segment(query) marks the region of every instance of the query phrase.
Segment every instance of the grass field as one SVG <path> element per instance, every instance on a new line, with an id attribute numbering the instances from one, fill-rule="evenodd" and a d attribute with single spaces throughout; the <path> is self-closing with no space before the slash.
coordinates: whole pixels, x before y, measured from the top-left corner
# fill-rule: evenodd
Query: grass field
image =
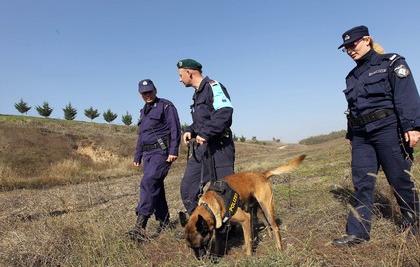
<path id="1" fill-rule="evenodd" d="M 136 129 L 131 127 L 14 116 L 0 116 L 0 239 L 0 265 L 11 266 L 211 266 L 210 260 L 197 261 L 183 240 L 177 237 L 182 233 L 181 225 L 166 231 L 153 241 L 141 245 L 130 242 L 125 233 L 135 222 L 134 209 L 138 200 L 139 171 L 131 166 L 132 155 L 136 138 Z M 343 137 L 312 145 L 262 145 L 237 142 L 236 171 L 259 171 L 271 169 L 299 154 L 306 154 L 307 158 L 298 170 L 290 174 L 272 178 L 276 204 L 276 212 L 282 223 L 281 229 L 286 249 L 280 252 L 276 250 L 274 240 L 269 238 L 266 231 L 261 231 L 253 256 L 247 258 L 237 242 L 229 242 L 229 252 L 216 266 L 420 266 L 420 240 L 399 232 L 396 223 L 399 217 L 398 209 L 384 175 L 380 173 L 377 178 L 377 200 L 388 200 L 389 206 L 376 204 L 371 241 L 356 247 L 346 248 L 336 248 L 331 245 L 331 240 L 343 234 L 346 217 L 349 210 L 348 199 L 352 189 L 351 185 L 349 147 Z M 165 184 L 172 220 L 175 224 L 177 211 L 183 209 L 178 189 L 185 165 L 185 148 L 181 148 L 180 158 L 172 167 Z M 412 169 L 413 178 L 419 183 L 420 171 L 417 162 Z M 157 226 L 153 218 L 148 226 L 151 232 Z"/>

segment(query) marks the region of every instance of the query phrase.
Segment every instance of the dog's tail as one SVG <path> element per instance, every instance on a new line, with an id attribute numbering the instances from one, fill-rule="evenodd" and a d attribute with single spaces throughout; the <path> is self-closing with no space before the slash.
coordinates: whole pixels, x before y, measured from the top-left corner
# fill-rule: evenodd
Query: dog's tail
<path id="1" fill-rule="evenodd" d="M 264 175 L 267 179 L 268 178 L 274 175 L 278 175 L 289 172 L 297 168 L 304 159 L 305 159 L 306 155 L 300 155 L 300 156 L 295 158 L 291 160 L 285 164 L 273 170 L 265 172 Z"/>

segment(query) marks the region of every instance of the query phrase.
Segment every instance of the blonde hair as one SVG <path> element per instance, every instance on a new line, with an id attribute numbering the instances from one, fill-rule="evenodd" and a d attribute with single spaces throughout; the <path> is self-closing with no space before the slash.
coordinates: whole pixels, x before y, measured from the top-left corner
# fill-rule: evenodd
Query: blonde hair
<path id="1" fill-rule="evenodd" d="M 369 44 L 372 49 L 377 53 L 380 54 L 384 54 L 385 50 L 384 49 L 379 43 L 375 42 L 374 41 L 372 37 L 370 37 L 370 42 Z"/>

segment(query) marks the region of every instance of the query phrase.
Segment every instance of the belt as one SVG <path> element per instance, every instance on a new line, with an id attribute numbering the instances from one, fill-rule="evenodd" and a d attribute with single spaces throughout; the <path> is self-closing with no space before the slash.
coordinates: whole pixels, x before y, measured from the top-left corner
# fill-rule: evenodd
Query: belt
<path id="1" fill-rule="evenodd" d="M 377 110 L 368 114 L 363 115 L 358 117 L 353 117 L 351 114 L 349 117 L 350 122 L 352 126 L 362 126 L 375 121 L 382 119 L 391 115 L 395 113 L 393 109 L 380 109 L 382 110 Z"/>
<path id="2" fill-rule="evenodd" d="M 157 142 L 153 144 L 146 144 L 142 145 L 142 151 L 146 152 L 149 151 L 156 149 L 161 148 L 160 144 Z M 167 148 L 168 146 L 167 142 L 165 139 L 164 142 L 166 146 Z"/>

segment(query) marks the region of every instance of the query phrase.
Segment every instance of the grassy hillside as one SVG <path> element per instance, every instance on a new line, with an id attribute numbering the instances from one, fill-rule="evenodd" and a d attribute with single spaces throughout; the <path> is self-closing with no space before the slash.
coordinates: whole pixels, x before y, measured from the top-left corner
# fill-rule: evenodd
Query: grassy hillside
<path id="1" fill-rule="evenodd" d="M 69 158 L 79 161 L 81 167 L 74 168 L 78 174 L 64 179 L 65 183 L 45 188 L 40 187 L 11 190 L 0 192 L 0 265 L 13 266 L 205 266 L 213 265 L 208 260 L 197 261 L 182 239 L 176 238 L 183 232 L 179 224 L 173 229 L 166 231 L 156 239 L 146 244 L 134 244 L 124 234 L 135 222 L 134 208 L 138 199 L 138 171 L 131 168 L 131 155 L 135 140 L 135 129 L 129 127 L 29 118 L 1 116 L 0 122 L 1 140 L 1 162 L 4 162 L 2 184 L 5 180 L 13 183 L 14 177 L 4 176 L 4 169 L 20 175 L 21 181 L 34 179 L 30 173 L 15 169 L 35 166 L 17 160 L 28 153 L 37 159 L 40 153 L 49 160 L 45 161 L 52 166 Z M 254 255 L 246 258 L 241 248 L 241 235 L 229 238 L 229 254 L 216 266 L 418 266 L 420 262 L 420 244 L 418 239 L 407 238 L 405 233 L 399 233 L 397 225 L 399 214 L 393 196 L 382 173 L 378 177 L 374 218 L 371 242 L 351 248 L 334 248 L 329 242 L 343 233 L 346 217 L 349 210 L 348 201 L 352 191 L 350 171 L 349 147 L 345 139 L 340 138 L 314 145 L 265 146 L 245 143 L 237 143 L 236 171 L 259 171 L 271 169 L 297 155 L 304 153 L 308 156 L 296 173 L 272 178 L 277 214 L 282 223 L 281 229 L 286 249 L 281 252 L 275 250 L 275 243 L 267 234 L 266 230 L 259 232 Z M 179 194 L 179 184 L 185 165 L 185 150 L 172 168 L 165 183 L 172 221 L 182 206 Z M 95 162 L 91 154 L 87 155 L 76 152 L 84 144 L 89 144 L 93 151 L 107 151 L 117 158 L 105 157 L 104 162 Z M 34 177 L 47 177 L 51 169 L 40 170 L 33 167 Z M 413 170 L 414 179 L 419 183 L 420 168 L 415 164 Z M 153 231 L 157 224 L 152 218 L 149 229 Z M 55 179 L 63 179 L 60 172 L 56 172 Z M 100 168 L 109 168 L 108 173 Z M 56 154 L 61 158 L 55 161 Z M 13 142 L 15 149 L 9 147 Z"/>
<path id="2" fill-rule="evenodd" d="M 137 170 L 130 168 L 133 150 L 136 140 L 136 127 L 111 125 L 40 118 L 21 116 L 0 116 L 0 148 L 0 188 L 4 190 L 25 187 L 38 187 L 57 184 L 75 183 L 80 181 L 93 180 L 112 177 L 120 177 L 134 174 Z"/>
<path id="3" fill-rule="evenodd" d="M 344 138 L 346 134 L 347 131 L 346 130 L 343 130 L 339 131 L 334 131 L 328 134 L 320 135 L 316 136 L 312 136 L 304 139 L 299 142 L 300 144 L 307 145 L 311 145 L 318 144 L 332 140 L 339 138 Z"/>

